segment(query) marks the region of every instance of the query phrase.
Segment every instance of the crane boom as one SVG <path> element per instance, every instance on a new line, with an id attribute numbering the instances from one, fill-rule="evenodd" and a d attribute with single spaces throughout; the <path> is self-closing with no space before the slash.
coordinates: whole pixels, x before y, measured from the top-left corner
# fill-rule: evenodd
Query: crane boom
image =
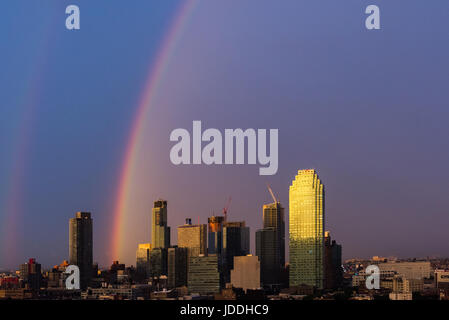
<path id="1" fill-rule="evenodd" d="M 227 202 L 224 208 L 223 209 L 223 213 L 225 220 L 226 221 L 228 209 L 230 205 L 232 199 L 233 198 L 229 197 Z"/>
<path id="2" fill-rule="evenodd" d="M 267 187 L 270 193 L 270 194 L 276 204 L 278 202 L 270 186 L 269 185 L 268 183 L 267 186 Z"/>

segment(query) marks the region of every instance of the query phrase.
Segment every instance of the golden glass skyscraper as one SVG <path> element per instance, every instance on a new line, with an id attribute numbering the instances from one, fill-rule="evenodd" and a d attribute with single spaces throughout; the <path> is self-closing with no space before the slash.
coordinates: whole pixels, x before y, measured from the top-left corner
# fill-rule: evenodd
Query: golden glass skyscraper
<path id="1" fill-rule="evenodd" d="M 316 171 L 312 169 L 308 170 L 299 170 L 290 187 L 289 194 L 289 242 L 290 262 L 289 281 L 290 286 L 295 286 L 303 284 L 314 286 L 318 288 L 323 288 L 323 279 L 324 275 L 323 268 L 324 240 L 324 187 L 320 180 Z"/>

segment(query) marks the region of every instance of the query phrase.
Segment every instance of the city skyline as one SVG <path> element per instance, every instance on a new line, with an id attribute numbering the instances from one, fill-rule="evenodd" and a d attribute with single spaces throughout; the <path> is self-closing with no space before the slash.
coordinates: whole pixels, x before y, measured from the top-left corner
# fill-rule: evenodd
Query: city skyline
<path id="1" fill-rule="evenodd" d="M 195 256 L 221 253 L 221 249 L 217 251 L 216 245 L 218 240 L 214 232 L 209 231 L 217 228 L 217 223 L 225 225 L 228 224 L 232 227 L 237 224 L 245 226 L 245 222 L 242 216 L 242 222 L 226 221 L 227 215 L 214 215 L 208 218 L 208 223 L 203 223 L 198 220 L 198 224 L 192 223 L 192 218 L 186 216 L 184 224 L 176 226 L 178 235 L 175 239 L 179 239 L 180 232 L 186 232 L 180 244 L 178 240 L 173 242 L 173 238 L 167 239 L 166 234 L 170 235 L 171 226 L 168 222 L 168 201 L 160 198 L 154 200 L 150 215 L 150 232 L 148 236 L 152 241 L 148 243 L 136 243 L 137 250 L 134 261 L 126 264 L 139 268 L 138 264 L 139 258 L 148 254 L 148 260 L 152 252 L 156 249 L 166 249 L 175 247 L 186 248 L 199 248 L 191 255 Z M 285 253 L 285 258 L 279 258 L 290 265 L 290 253 L 291 248 L 289 242 L 296 238 L 287 227 L 300 221 L 300 224 L 311 219 L 318 219 L 321 224 L 321 229 L 322 239 L 318 246 L 322 247 L 319 255 L 323 256 L 318 264 L 325 266 L 324 240 L 329 236 L 329 228 L 325 227 L 324 200 L 325 196 L 324 189 L 324 185 L 320 179 L 315 169 L 300 169 L 290 188 L 290 196 L 288 210 L 292 204 L 292 197 L 295 199 L 295 193 L 301 192 L 301 204 L 307 197 L 311 197 L 310 201 L 306 201 L 307 206 L 302 209 L 296 208 L 300 202 L 297 198 L 293 202 L 296 211 L 309 215 L 313 210 L 308 209 L 312 200 L 320 203 L 318 206 L 321 218 L 318 216 L 298 219 L 298 215 L 292 222 L 288 216 L 288 224 L 278 219 L 284 218 L 284 209 L 276 197 L 268 184 L 268 191 L 275 202 L 262 204 L 262 208 L 260 217 L 262 222 L 262 228 L 251 231 L 251 228 L 247 227 L 252 250 L 247 253 L 258 257 L 257 250 L 258 233 L 274 228 L 284 227 L 284 232 L 290 236 L 285 238 L 285 247 L 275 247 Z M 91 212 L 76 212 L 75 218 L 69 218 L 69 246 L 68 257 L 61 257 L 61 259 L 45 267 L 48 268 L 60 262 L 68 261 L 72 264 L 77 265 L 80 259 L 84 261 L 86 259 L 95 263 L 99 263 L 91 256 L 95 257 L 92 247 L 93 227 Z M 324 287 L 324 272 L 322 268 L 320 278 L 314 285 L 320 288 Z M 200 234 L 205 233 L 201 238 L 201 244 L 197 245 L 192 232 L 196 232 L 196 228 Z M 231 198 L 228 199 L 227 207 L 223 209 L 223 213 L 228 210 L 231 202 Z M 277 232 L 273 239 L 269 235 L 268 241 L 276 242 Z M 352 259 L 369 258 L 351 256 L 346 258 Z M 86 269 L 89 263 L 81 262 L 84 266 L 80 269 Z M 124 263 L 125 261 L 118 259 L 113 259 L 111 262 L 115 261 Z M 37 254 L 28 259 L 39 259 Z M 413 256 L 414 257 L 398 257 L 401 258 L 426 258 Z M 161 228 L 162 229 L 153 235 L 154 230 Z M 383 256 L 389 256 L 387 255 L 372 255 L 368 257 Z M 220 248 L 224 247 L 221 239 L 220 244 Z M 223 232 L 217 237 L 219 238 L 223 237 Z M 227 229 L 222 225 L 220 230 Z M 0 271 L 6 271 L 9 269 L 3 268 Z M 315 187 L 309 189 L 308 184 Z M 303 226 L 300 233 L 304 233 Z M 269 242 L 262 242 L 264 246 Z M 238 218 L 232 218 L 235 220 L 241 220 Z M 265 254 L 261 250 L 259 254 Z M 389 255 L 391 257 L 397 257 L 399 256 Z M 104 268 L 107 265 L 98 267 Z M 313 203 L 313 208 L 317 205 Z M 438 256 L 437 257 L 444 258 L 444 256 Z M 275 272 L 271 269 L 270 273 Z M 316 182 L 319 186 L 315 186 Z M 307 234 L 302 235 L 307 237 Z"/>
<path id="2" fill-rule="evenodd" d="M 123 5 L 122 1 L 80 1 L 82 30 L 68 31 L 64 24 L 66 2 L 48 0 L 41 3 L 8 1 L 3 6 L 5 14 L 0 21 L 0 38 L 7 44 L 0 52 L 3 67 L 0 80 L 0 268 L 13 269 L 34 255 L 43 266 L 52 266 L 68 255 L 67 221 L 76 212 L 91 212 L 95 220 L 94 260 L 104 267 L 115 259 L 134 264 L 137 243 L 150 243 L 149 213 L 155 200 L 161 197 L 170 201 L 168 224 L 174 227 L 183 224 L 186 217 L 206 223 L 208 217 L 219 214 L 230 195 L 229 220 L 245 220 L 252 232 L 262 228 L 261 207 L 272 201 L 265 188 L 268 181 L 283 206 L 288 220 L 288 187 L 298 168 L 315 168 L 326 183 L 326 222 L 334 238 L 344 246 L 343 258 L 395 255 L 402 257 L 449 256 L 445 238 L 447 234 L 449 199 L 445 194 L 449 187 L 449 169 L 447 90 L 449 45 L 447 39 L 449 3 L 419 2 L 407 5 L 391 2 L 382 4 L 382 30 L 367 31 L 364 24 L 366 3 L 351 1 L 340 3 L 328 0 L 319 3 L 288 0 L 278 3 L 250 0 L 244 3 L 172 0 L 157 2 L 137 1 Z M 189 128 L 196 119 L 206 128 L 279 128 L 279 168 L 277 174 L 268 178 L 259 176 L 257 166 L 242 165 L 218 166 L 174 166 L 170 160 L 170 133 L 177 128 Z M 176 243 L 176 232 L 172 231 L 171 242 Z"/>
<path id="3" fill-rule="evenodd" d="M 36 258 L 30 258 L 19 266 L 19 270 L 0 274 L 0 299 L 61 299 L 65 298 L 98 300 L 111 299 L 140 300 L 189 300 L 193 299 L 236 300 L 242 299 L 297 300 L 373 300 L 386 298 L 390 300 L 447 299 L 449 272 L 446 267 L 449 259 L 401 260 L 376 256 L 366 260 L 342 261 L 342 245 L 331 238 L 330 231 L 326 231 L 325 186 L 315 169 L 299 169 L 290 186 L 289 199 L 289 262 L 285 262 L 285 230 L 284 209 L 268 184 L 267 188 L 274 202 L 262 205 L 263 228 L 255 231 L 256 255 L 249 253 L 250 231 L 244 221 L 229 221 L 228 214 L 231 197 L 223 209 L 223 216 L 213 216 L 208 219 L 208 224 L 192 224 L 192 218 L 186 218 L 184 224 L 177 227 L 179 242 L 172 245 L 167 237 L 170 233 L 168 201 L 160 198 L 154 201 L 151 213 L 151 243 L 138 243 L 135 257 L 136 265 L 128 266 L 115 259 L 108 269 L 93 263 L 93 219 L 90 212 L 77 212 L 74 218 L 69 218 L 69 260 L 45 270 Z M 79 277 L 77 288 L 69 288 L 72 276 Z M 78 271 L 69 275 L 74 266 Z"/>

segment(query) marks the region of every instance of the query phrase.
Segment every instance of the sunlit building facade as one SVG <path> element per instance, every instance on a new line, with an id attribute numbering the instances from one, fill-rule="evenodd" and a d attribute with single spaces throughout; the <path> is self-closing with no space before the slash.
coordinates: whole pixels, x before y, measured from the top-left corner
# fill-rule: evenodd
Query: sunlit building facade
<path id="1" fill-rule="evenodd" d="M 167 223 L 167 201 L 160 199 L 154 202 L 154 206 L 152 210 L 152 225 L 151 223 L 152 231 L 152 241 L 151 243 L 153 248 L 170 248 L 170 228 Z"/>
<path id="2" fill-rule="evenodd" d="M 188 256 L 197 256 L 201 254 L 203 255 L 207 255 L 207 224 L 202 224 L 192 225 L 191 219 L 186 219 L 186 224 L 178 227 L 178 247 L 183 248 L 188 248 Z"/>
<path id="3" fill-rule="evenodd" d="M 222 250 L 222 241 L 223 225 L 225 222 L 224 216 L 213 216 L 208 219 L 208 254 L 220 254 Z"/>
<path id="4" fill-rule="evenodd" d="M 152 247 L 150 243 L 145 243 L 143 244 L 139 244 L 136 253 L 136 270 L 138 274 L 144 278 L 148 277 L 150 273 L 150 254 Z"/>
<path id="5" fill-rule="evenodd" d="M 248 256 L 238 256 L 234 257 L 234 267 L 231 273 L 231 279 L 230 283 L 236 288 L 240 288 L 246 291 L 249 289 L 256 290 L 261 288 L 261 281 L 260 264 L 258 256 L 246 255 Z"/>
<path id="6" fill-rule="evenodd" d="M 324 269 L 323 271 L 324 260 L 324 186 L 315 170 L 312 169 L 308 170 L 299 170 L 289 189 L 289 242 L 290 258 L 289 281 L 290 286 L 297 286 L 303 284 L 314 286 L 318 288 L 323 288 Z"/>

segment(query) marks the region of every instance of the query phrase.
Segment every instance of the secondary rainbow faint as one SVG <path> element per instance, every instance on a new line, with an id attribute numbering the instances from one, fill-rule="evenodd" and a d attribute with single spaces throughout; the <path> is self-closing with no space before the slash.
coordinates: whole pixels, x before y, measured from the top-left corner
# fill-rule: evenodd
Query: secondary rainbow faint
<path id="1" fill-rule="evenodd" d="M 20 255 L 21 247 L 23 243 L 23 227 L 25 220 L 24 204 L 27 200 L 24 189 L 32 155 L 30 148 L 33 142 L 33 135 L 38 117 L 38 109 L 45 83 L 45 71 L 49 62 L 49 55 L 54 45 L 55 31 L 55 26 L 58 22 L 57 8 L 53 7 L 44 23 L 33 31 L 38 40 L 36 46 L 30 52 L 30 56 L 34 59 L 28 73 L 23 75 L 23 94 L 17 98 L 17 106 L 20 111 L 17 121 L 13 148 L 11 152 L 9 176 L 3 177 L 7 182 L 8 188 L 2 209 L 4 216 L 0 215 L 0 267 L 12 267 L 20 259 L 24 259 Z"/>
<path id="2" fill-rule="evenodd" d="M 124 222 L 127 214 L 126 209 L 128 204 L 130 187 L 132 183 L 132 173 L 134 169 L 136 160 L 136 150 L 142 134 L 145 116 L 151 106 L 156 95 L 162 78 L 178 40 L 181 36 L 186 23 L 198 0 L 187 0 L 182 1 L 174 17 L 170 27 L 163 40 L 154 62 L 151 64 L 148 77 L 143 91 L 131 129 L 131 132 L 127 144 L 123 164 L 121 171 L 118 190 L 116 199 L 117 199 L 114 211 L 112 238 L 110 242 L 112 245 L 112 258 L 117 261 L 122 253 L 124 241 Z"/>

